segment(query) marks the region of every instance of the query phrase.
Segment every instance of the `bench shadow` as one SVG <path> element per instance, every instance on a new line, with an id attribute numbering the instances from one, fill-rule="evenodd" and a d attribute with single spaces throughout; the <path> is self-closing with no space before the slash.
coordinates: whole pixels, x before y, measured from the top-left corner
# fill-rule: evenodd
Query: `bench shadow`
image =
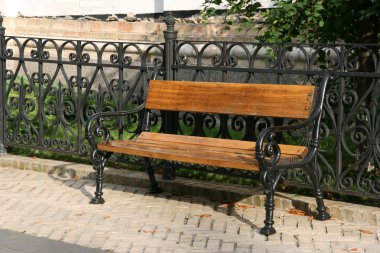
<path id="1" fill-rule="evenodd" d="M 71 164 L 66 164 L 54 166 L 47 173 L 50 178 L 63 184 L 71 188 L 79 190 L 83 195 L 90 199 L 92 198 L 92 193 L 86 190 L 83 186 L 92 182 L 88 181 L 92 179 L 88 178 L 79 178 L 75 170 L 67 167 L 72 166 L 77 164 L 75 163 L 69 163 Z M 75 183 L 80 181 L 85 181 L 85 183 L 83 184 L 75 184 Z M 93 174 L 95 175 L 94 171 Z"/>
<path id="2" fill-rule="evenodd" d="M 103 189 L 109 189 L 119 191 L 128 192 L 134 194 L 138 194 L 168 199 L 174 198 L 178 201 L 209 206 L 211 208 L 216 212 L 220 212 L 230 216 L 234 217 L 241 222 L 247 225 L 252 229 L 258 231 L 260 228 L 250 220 L 242 216 L 242 212 L 239 213 L 238 209 L 243 209 L 238 205 L 234 205 L 240 201 L 223 203 L 219 201 L 213 200 L 211 196 L 201 195 L 195 195 L 188 193 L 175 193 L 168 191 L 158 194 L 152 194 L 148 193 L 149 189 L 144 187 L 144 185 L 138 186 L 131 186 L 105 182 Z M 55 166 L 48 171 L 48 175 L 51 179 L 59 182 L 66 186 L 77 190 L 86 197 L 90 201 L 94 195 L 93 192 L 89 192 L 84 186 L 89 185 L 92 187 L 95 192 L 95 181 L 91 175 L 91 174 L 95 176 L 95 172 L 91 173 L 89 177 L 79 178 L 75 170 L 70 168 L 72 166 L 77 164 L 75 163 L 71 163 L 69 164 L 64 164 Z M 252 205 L 252 209 L 256 207 Z M 250 204 L 245 206 L 251 206 Z"/>

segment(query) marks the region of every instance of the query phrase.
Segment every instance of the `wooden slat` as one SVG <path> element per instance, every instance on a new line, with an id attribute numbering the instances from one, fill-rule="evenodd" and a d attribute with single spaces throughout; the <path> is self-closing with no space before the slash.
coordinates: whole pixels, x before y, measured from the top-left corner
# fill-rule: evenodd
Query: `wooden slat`
<path id="1" fill-rule="evenodd" d="M 234 83 L 200 82 L 150 80 L 146 103 L 146 108 L 151 109 L 175 111 L 181 111 L 204 112 L 221 114 L 250 115 L 304 119 L 308 117 L 312 109 L 315 87 L 311 85 L 286 85 L 264 84 L 246 84 Z"/>
<path id="2" fill-rule="evenodd" d="M 257 161 L 252 157 L 241 157 L 237 160 L 237 155 L 227 153 L 222 155 L 215 153 L 207 152 L 196 150 L 190 150 L 185 153 L 183 149 L 175 148 L 169 148 L 163 145 L 159 146 L 140 145 L 140 142 L 131 143 L 127 141 L 121 141 L 117 142 L 112 142 L 108 145 L 98 147 L 107 151 L 140 156 L 175 161 L 200 164 L 223 167 L 230 167 L 258 171 L 258 166 Z"/>
<path id="3" fill-rule="evenodd" d="M 251 141 L 246 141 L 214 138 L 193 136 L 177 135 L 160 133 L 148 132 L 142 132 L 138 138 L 140 140 L 144 140 L 144 142 L 155 141 L 159 142 L 174 143 L 173 145 L 182 144 L 192 144 L 200 148 L 204 147 L 209 149 L 213 147 L 216 148 L 222 148 L 235 149 L 241 152 L 248 152 L 252 155 L 255 151 L 256 143 Z M 294 156 L 298 156 L 302 158 L 307 154 L 308 150 L 305 146 L 301 146 L 289 145 L 280 144 L 281 153 Z"/>
<path id="4" fill-rule="evenodd" d="M 196 137 L 151 133 L 145 132 L 138 138 L 134 140 L 120 140 L 103 143 L 98 144 L 98 149 L 104 151 L 162 159 L 223 167 L 227 167 L 258 171 L 259 169 L 257 161 L 254 156 L 254 143 L 243 141 L 215 139 L 204 137 Z M 296 148 L 292 147 L 296 152 L 292 154 L 283 153 L 282 158 L 282 162 L 289 162 L 291 159 L 298 158 L 300 154 L 304 154 L 304 151 L 296 150 Z M 238 142 L 241 145 L 235 146 Z M 280 147 L 286 150 L 286 148 Z"/>

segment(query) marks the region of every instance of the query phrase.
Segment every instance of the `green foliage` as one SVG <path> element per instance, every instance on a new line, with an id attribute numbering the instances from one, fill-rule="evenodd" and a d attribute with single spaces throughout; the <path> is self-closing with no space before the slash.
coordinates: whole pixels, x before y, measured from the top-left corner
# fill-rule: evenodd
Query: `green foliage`
<path id="1" fill-rule="evenodd" d="M 251 17 L 256 13 L 258 9 L 262 5 L 258 2 L 253 2 L 250 0 L 228 0 L 224 1 L 220 0 L 204 0 L 202 13 L 202 20 L 206 21 L 208 16 L 215 16 L 217 12 L 217 6 L 222 6 L 225 10 L 224 14 L 225 14 L 226 21 L 228 24 L 232 24 L 233 20 L 231 16 L 235 14 L 239 14 L 241 16 L 240 23 L 242 26 L 249 27 L 252 23 Z"/>
<path id="2" fill-rule="evenodd" d="M 46 148 L 60 149 L 69 152 L 75 151 L 77 147 L 79 132 L 83 134 L 85 125 L 81 124 L 80 129 L 77 121 L 78 115 L 76 105 L 77 94 L 70 93 L 66 86 L 61 84 L 60 82 L 52 84 L 48 91 L 36 81 L 32 86 L 29 79 L 25 76 L 17 76 L 13 82 L 7 81 L 7 88 L 9 93 L 7 94 L 8 114 L 6 125 L 7 132 L 13 139 L 21 136 L 25 137 L 25 141 L 16 140 L 23 144 L 28 145 L 35 145 L 35 143 L 31 143 L 32 138 L 45 140 L 56 143 L 67 144 L 60 147 L 51 144 Z M 123 118 L 123 128 L 118 128 L 122 118 L 111 118 L 104 123 L 109 127 L 111 135 L 114 139 L 121 138 L 131 139 L 135 136 L 135 132 L 139 125 L 139 116 L 138 114 Z M 105 99 L 102 102 L 102 107 L 100 110 L 108 111 L 117 109 L 115 103 L 112 99 Z M 83 113 L 86 114 L 86 109 L 91 106 L 96 107 L 96 97 L 89 96 L 84 100 Z M 127 110 L 136 107 L 136 103 L 128 102 L 125 106 Z M 43 136 L 38 136 L 40 129 L 43 129 Z M 40 95 L 39 89 L 41 88 L 41 94 L 45 94 L 45 96 Z M 33 106 L 26 106 L 27 102 Z M 43 99 L 42 103 L 38 100 Z M 87 120 L 87 114 L 84 119 Z"/>
<path id="3" fill-rule="evenodd" d="M 257 40 L 268 42 L 288 42 L 292 41 L 309 42 L 335 42 L 339 41 L 365 43 L 377 43 L 380 39 L 380 0 L 274 0 L 275 4 L 274 8 L 267 9 L 261 13 L 263 20 L 259 23 L 251 17 L 257 14 L 260 6 L 258 2 L 243 0 L 228 0 L 223 7 L 226 8 L 226 17 L 236 14 L 247 18 L 240 20 L 242 27 L 255 27 L 261 30 L 262 34 Z M 204 0 L 202 15 L 205 21 L 206 16 L 215 15 L 216 6 L 221 6 L 223 1 L 217 0 Z M 226 22 L 231 23 L 227 17 Z"/>

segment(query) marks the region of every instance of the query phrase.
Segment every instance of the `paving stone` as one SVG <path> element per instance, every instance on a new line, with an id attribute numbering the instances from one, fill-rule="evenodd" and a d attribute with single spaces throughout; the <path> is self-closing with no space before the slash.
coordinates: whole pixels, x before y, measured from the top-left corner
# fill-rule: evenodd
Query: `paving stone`
<path id="1" fill-rule="evenodd" d="M 282 232 L 281 238 L 282 244 L 287 245 L 295 245 L 298 241 L 296 237 L 295 239 L 295 236 L 291 234 L 283 233 Z"/>
<path id="2" fill-rule="evenodd" d="M 179 242 L 181 244 L 187 245 L 191 246 L 193 243 L 193 242 L 195 235 L 191 234 L 182 234 Z"/>
<path id="3" fill-rule="evenodd" d="M 228 243 L 222 243 L 221 248 L 221 252 L 234 252 L 236 247 L 236 243 L 226 242 Z"/>
<path id="4" fill-rule="evenodd" d="M 193 242 L 192 246 L 196 248 L 206 248 L 207 242 L 208 242 L 208 238 L 206 237 L 204 237 L 196 235 L 193 241 Z"/>
<path id="5" fill-rule="evenodd" d="M 244 224 L 239 227 L 239 236 L 244 237 L 246 237 L 251 238 L 253 234 L 253 233 L 252 229 L 253 230 L 251 226 L 245 225 Z"/>
<path id="6" fill-rule="evenodd" d="M 158 248 L 153 248 L 147 247 L 146 249 L 145 247 L 144 253 L 157 253 L 161 250 Z"/>
<path id="7" fill-rule="evenodd" d="M 129 253 L 144 253 L 145 247 L 146 246 L 142 246 L 138 245 L 140 246 L 132 246 L 128 252 Z"/>
<path id="8" fill-rule="evenodd" d="M 365 246 L 364 252 L 367 253 L 378 253 L 379 251 L 379 246 L 371 245 L 366 247 Z"/>
<path id="9" fill-rule="evenodd" d="M 342 226 L 337 224 L 333 224 L 333 225 L 326 226 L 326 232 L 329 234 L 334 234 L 341 235 L 342 233 Z"/>
<path id="10" fill-rule="evenodd" d="M 331 253 L 331 247 L 329 242 L 327 241 L 315 242 L 315 239 L 314 241 L 314 247 L 316 252 L 327 253 Z"/>
<path id="11" fill-rule="evenodd" d="M 212 230 L 214 231 L 218 231 L 224 233 L 226 231 L 226 227 L 227 225 L 225 221 L 223 220 L 221 220 L 217 219 L 219 220 L 215 220 L 213 221 Z"/>
<path id="12" fill-rule="evenodd" d="M 251 253 L 252 251 L 252 249 L 251 248 L 247 248 L 243 247 L 244 248 L 238 247 L 235 249 L 235 253 Z"/>
<path id="13" fill-rule="evenodd" d="M 221 240 L 215 239 L 209 239 L 207 242 L 207 249 L 211 251 L 219 251 L 220 249 L 221 244 Z"/>

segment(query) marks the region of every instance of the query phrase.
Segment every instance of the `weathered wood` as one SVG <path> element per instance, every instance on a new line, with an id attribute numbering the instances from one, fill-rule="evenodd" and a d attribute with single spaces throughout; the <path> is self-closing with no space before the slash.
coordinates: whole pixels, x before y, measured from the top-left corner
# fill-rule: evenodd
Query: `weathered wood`
<path id="1" fill-rule="evenodd" d="M 273 117 L 307 119 L 313 108 L 313 98 L 315 90 L 315 86 L 309 85 L 286 85 L 264 84 L 254 84 L 202 82 L 176 81 L 150 80 L 146 103 L 146 108 L 151 109 L 175 111 L 207 112 L 209 113 L 243 115 L 255 115 Z"/>
<path id="2" fill-rule="evenodd" d="M 98 144 L 98 149 L 103 151 L 162 159 L 183 162 L 201 164 L 222 167 L 236 168 L 246 170 L 259 171 L 259 167 L 257 161 L 254 156 L 255 154 L 255 143 L 246 141 L 218 139 L 205 137 L 183 136 L 158 133 L 143 132 L 136 140 L 119 140 Z M 300 146 L 280 145 L 282 155 L 279 163 L 288 163 L 295 159 L 296 161 L 303 156 L 308 150 L 304 147 Z"/>
<path id="3" fill-rule="evenodd" d="M 162 141 L 175 143 L 173 144 L 179 143 L 198 145 L 201 149 L 203 145 L 205 148 L 209 148 L 213 147 L 218 148 L 225 148 L 241 150 L 239 151 L 243 152 L 244 150 L 250 154 L 255 151 L 255 142 L 250 141 L 246 141 L 226 139 L 203 137 L 180 135 L 176 135 L 159 133 L 149 132 L 144 132 L 140 134 L 138 139 L 140 140 L 161 142 Z M 307 153 L 307 148 L 304 146 L 299 146 L 280 144 L 281 152 L 282 154 L 286 154 L 294 156 L 298 156 L 302 159 Z"/>

